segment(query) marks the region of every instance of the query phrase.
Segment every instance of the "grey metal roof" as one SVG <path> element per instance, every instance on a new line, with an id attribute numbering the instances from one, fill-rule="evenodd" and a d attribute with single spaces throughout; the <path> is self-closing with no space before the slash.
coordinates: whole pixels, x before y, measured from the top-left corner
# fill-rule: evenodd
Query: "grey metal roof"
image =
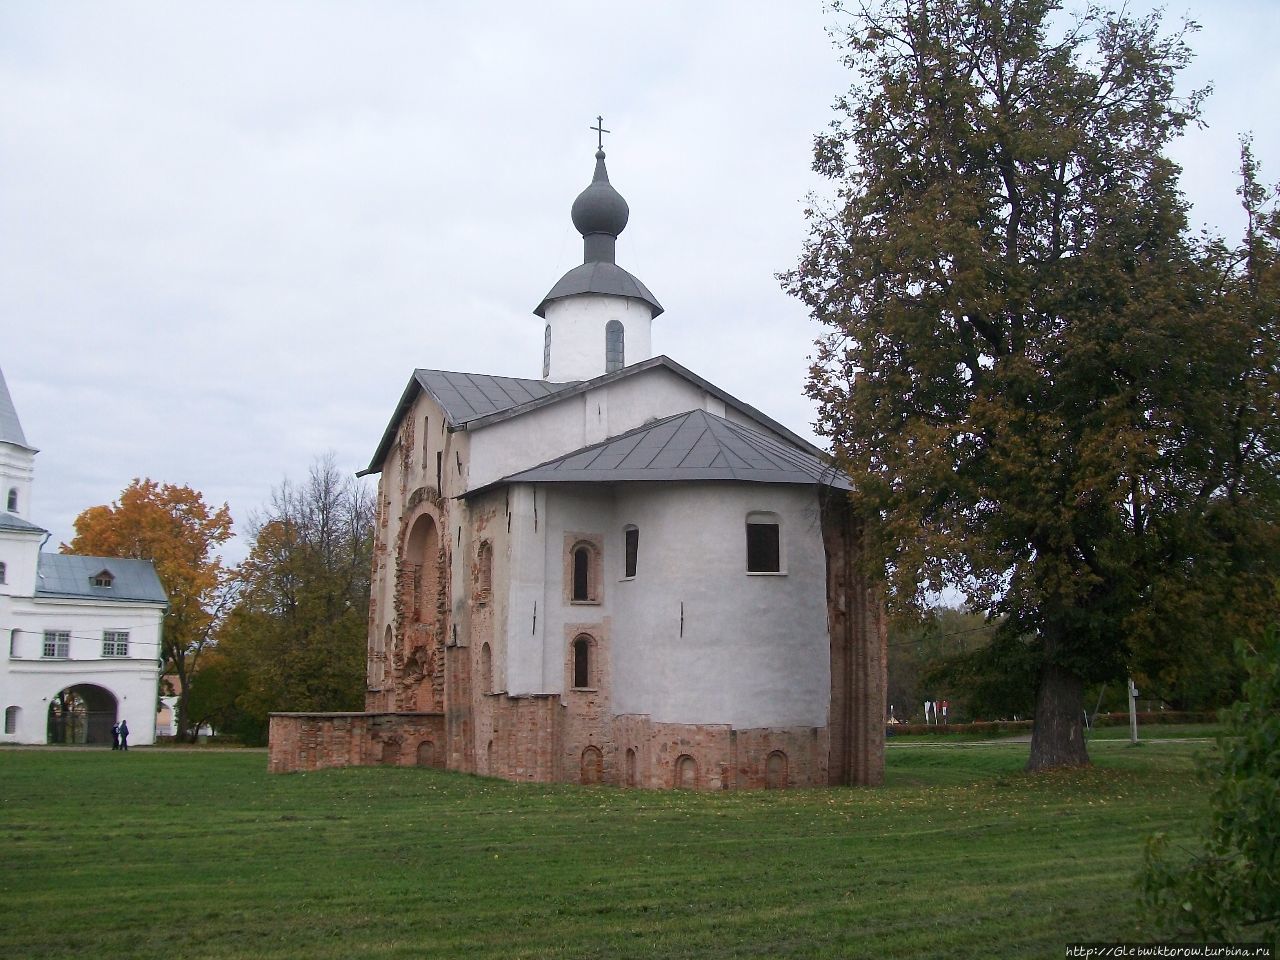
<path id="1" fill-rule="evenodd" d="M 564 383 L 417 368 L 408 383 L 376 449 L 368 467 L 356 475 L 363 476 L 378 473 L 393 443 L 400 423 L 421 390 L 425 391 L 441 406 L 450 429 L 465 429 L 468 422 L 539 402 L 577 385 L 578 380 Z"/>
<path id="2" fill-rule="evenodd" d="M 49 597 L 90 598 L 100 600 L 137 601 L 167 604 L 167 596 L 151 561 L 134 559 L 110 558 L 48 553 L 41 553 L 38 560 L 36 597 Z M 114 579 L 111 587 L 94 587 L 91 579 L 104 570 L 108 571 Z"/>
<path id="3" fill-rule="evenodd" d="M 423 369 L 415 370 L 414 378 L 442 407 L 451 426 L 458 426 L 472 420 L 547 397 L 576 384 L 577 380 L 565 383 Z"/>
<path id="4" fill-rule="evenodd" d="M 607 441 L 577 450 L 532 468 L 510 475 L 474 491 L 513 482 L 561 482 L 588 483 L 633 481 L 727 480 L 758 483 L 816 484 L 851 491 L 851 481 L 834 466 L 808 452 L 702 410 L 693 410 L 649 424 Z"/>
<path id="5" fill-rule="evenodd" d="M 13 514 L 6 512 L 0 512 L 0 530 L 5 530 L 22 531 L 36 533 L 43 533 L 47 532 L 45 529 L 29 522 Z"/>
<path id="6" fill-rule="evenodd" d="M 420 390 L 426 390 L 444 407 L 443 401 L 430 390 L 427 384 L 436 382 L 432 375 L 494 381 L 502 384 L 518 384 L 536 395 L 539 387 L 544 388 L 542 395 L 468 419 L 450 417 L 446 408 L 446 416 L 452 429 L 470 430 L 488 426 L 583 393 L 590 389 L 632 376 L 657 367 L 663 367 L 702 389 L 789 440 L 792 444 L 818 458 L 826 457 L 826 453 L 754 407 L 740 400 L 664 355 L 659 355 L 586 381 L 555 383 L 546 381 L 494 377 L 478 374 L 462 374 L 428 370 L 417 370 L 406 387 L 368 467 L 356 474 L 362 476 L 379 473 L 396 434 L 399 424 Z M 466 413 L 462 407 L 454 407 L 459 415 Z"/>
<path id="7" fill-rule="evenodd" d="M 553 286 L 533 312 L 540 317 L 545 317 L 546 307 L 553 301 L 575 295 L 589 293 L 611 295 L 640 300 L 649 305 L 655 318 L 665 310 L 641 281 L 615 263 L 604 261 L 590 261 L 582 264 L 570 270 Z"/>
<path id="8" fill-rule="evenodd" d="M 0 369 L 0 442 L 7 442 L 34 451 L 28 444 L 25 437 L 15 408 L 4 378 L 3 371 Z"/>

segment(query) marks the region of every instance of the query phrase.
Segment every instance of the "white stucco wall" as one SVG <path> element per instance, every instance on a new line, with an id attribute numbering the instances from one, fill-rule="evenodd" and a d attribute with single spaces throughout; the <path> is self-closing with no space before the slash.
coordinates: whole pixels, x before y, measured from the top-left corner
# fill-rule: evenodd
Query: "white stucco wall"
<path id="1" fill-rule="evenodd" d="M 19 706 L 17 728 L 13 734 L 0 734 L 0 742 L 39 744 L 46 743 L 49 702 L 65 687 L 90 683 L 108 691 L 116 700 L 117 719 L 128 721 L 130 746 L 154 743 L 159 674 L 159 658 L 163 609 L 160 605 L 114 601 L 48 599 L 0 595 L 0 628 L 3 644 L 1 707 Z M 42 654 L 43 634 L 47 629 L 71 633 L 67 659 L 44 658 Z M 104 658 L 102 654 L 103 631 L 126 631 L 129 635 L 128 657 Z"/>
<path id="2" fill-rule="evenodd" d="M 612 707 L 615 714 L 646 714 L 659 722 L 731 724 L 740 728 L 771 726 L 824 726 L 828 719 L 830 660 L 825 597 L 825 559 L 814 487 L 726 483 L 649 484 L 632 483 L 609 487 L 523 485 L 512 489 L 511 579 L 507 595 L 511 608 L 505 670 L 511 694 L 564 693 L 567 624 L 598 623 L 606 625 L 612 668 Z M 603 540 L 603 579 L 599 604 L 575 604 L 565 601 L 566 533 L 600 533 Z M 780 521 L 784 572 L 778 576 L 746 573 L 745 526 L 748 512 L 776 513 Z M 639 565 L 634 579 L 624 578 L 624 528 L 630 523 L 639 529 Z M 538 530 L 534 530 L 534 505 L 538 510 Z M 539 622 L 531 623 L 535 603 Z"/>
<path id="3" fill-rule="evenodd" d="M 596 294 L 580 294 L 554 301 L 547 306 L 544 319 L 552 329 L 549 376 L 543 379 L 559 382 L 591 379 L 606 373 L 606 350 L 605 327 L 610 320 L 618 320 L 624 327 L 624 366 L 651 357 L 652 310 L 645 302 L 624 297 Z"/>
<path id="4" fill-rule="evenodd" d="M 34 596 L 40 546 L 46 535 L 41 531 L 0 530 L 0 560 L 5 566 L 5 574 L 0 586 L 0 596 Z"/>
<path id="5" fill-rule="evenodd" d="M 637 577 L 614 583 L 612 656 L 614 673 L 613 703 L 616 713 L 647 713 L 659 722 L 726 723 L 741 727 L 826 725 L 831 683 L 825 592 L 825 561 L 815 488 L 766 484 L 690 484 L 659 486 L 632 484 L 620 488 L 606 561 L 615 580 L 622 576 L 623 526 L 633 523 L 639 530 Z M 759 575 L 746 573 L 745 527 L 748 512 L 776 513 L 781 522 L 782 575 Z"/>
<path id="6" fill-rule="evenodd" d="M 0 442 L 0 511 L 13 513 L 32 523 L 30 504 L 33 475 L 34 454 L 28 449 L 6 442 Z M 11 489 L 17 491 L 17 507 L 12 512 L 8 510 L 8 494 Z"/>

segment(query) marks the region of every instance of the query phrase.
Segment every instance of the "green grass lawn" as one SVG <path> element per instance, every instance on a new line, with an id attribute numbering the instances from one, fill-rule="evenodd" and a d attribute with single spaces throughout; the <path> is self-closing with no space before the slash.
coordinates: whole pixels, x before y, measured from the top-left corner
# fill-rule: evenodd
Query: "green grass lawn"
<path id="1" fill-rule="evenodd" d="M 513 784 L 423 769 L 370 768 L 269 776 L 263 752 L 187 753 L 169 751 L 0 750 L 0 958 L 173 958 L 605 957 L 1060 958 L 1069 940 L 1139 940 L 1133 882 L 1144 836 L 1157 829 L 1185 835 L 1203 811 L 1203 792 L 1189 773 L 1198 744 L 1152 743 L 1139 750 L 1100 745 L 1090 770 L 1032 778 L 1022 774 L 1027 744 L 951 749 L 903 746 L 890 751 L 886 788 L 704 794 Z"/>

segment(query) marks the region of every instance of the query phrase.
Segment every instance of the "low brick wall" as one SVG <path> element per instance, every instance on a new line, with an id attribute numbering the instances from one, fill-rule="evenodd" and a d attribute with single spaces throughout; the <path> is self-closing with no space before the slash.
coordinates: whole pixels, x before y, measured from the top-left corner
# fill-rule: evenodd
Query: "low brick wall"
<path id="1" fill-rule="evenodd" d="M 270 715 L 269 770 L 277 773 L 307 771 L 355 765 L 445 766 L 445 726 L 443 713 L 279 713 Z"/>

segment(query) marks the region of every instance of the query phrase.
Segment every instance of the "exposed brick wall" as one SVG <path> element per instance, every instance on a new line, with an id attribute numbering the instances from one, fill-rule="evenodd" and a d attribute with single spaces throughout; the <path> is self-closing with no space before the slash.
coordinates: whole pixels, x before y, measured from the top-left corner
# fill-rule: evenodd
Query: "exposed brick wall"
<path id="1" fill-rule="evenodd" d="M 355 765 L 417 765 L 420 757 L 439 755 L 434 749 L 422 750 L 424 745 L 433 748 L 444 743 L 445 727 L 443 715 L 427 713 L 282 713 L 272 715 L 270 722 L 269 771 L 274 772 L 294 772 Z M 430 763 L 435 767 L 444 763 Z"/>

